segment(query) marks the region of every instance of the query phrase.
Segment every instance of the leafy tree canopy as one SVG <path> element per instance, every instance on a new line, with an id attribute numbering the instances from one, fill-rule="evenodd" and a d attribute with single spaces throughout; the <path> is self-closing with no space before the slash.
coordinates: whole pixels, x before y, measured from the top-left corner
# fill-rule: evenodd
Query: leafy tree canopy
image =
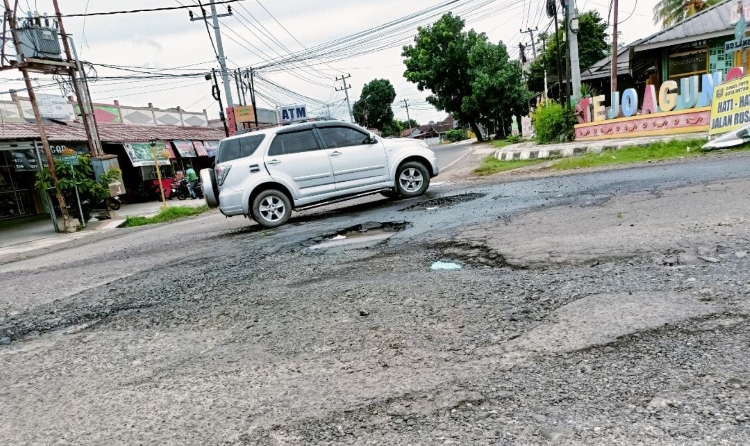
<path id="1" fill-rule="evenodd" d="M 353 106 L 353 112 L 355 120 L 358 124 L 365 127 L 376 128 L 381 131 L 393 120 L 394 114 L 391 106 L 396 98 L 396 93 L 394 88 L 390 81 L 385 79 L 375 79 L 364 86 L 360 98 Z"/>

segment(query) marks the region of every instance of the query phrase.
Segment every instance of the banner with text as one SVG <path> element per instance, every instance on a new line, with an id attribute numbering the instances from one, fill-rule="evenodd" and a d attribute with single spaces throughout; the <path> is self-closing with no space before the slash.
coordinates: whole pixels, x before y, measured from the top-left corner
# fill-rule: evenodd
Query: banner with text
<path id="1" fill-rule="evenodd" d="M 743 77 L 718 86 L 714 88 L 710 119 L 710 125 L 709 134 L 712 135 L 724 133 L 736 130 L 746 125 L 750 124 L 750 78 Z"/>

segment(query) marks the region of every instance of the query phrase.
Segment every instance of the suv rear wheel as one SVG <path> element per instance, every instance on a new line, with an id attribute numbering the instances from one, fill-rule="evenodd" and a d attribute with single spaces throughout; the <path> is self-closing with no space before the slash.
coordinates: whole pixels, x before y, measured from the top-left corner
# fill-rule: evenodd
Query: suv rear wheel
<path id="1" fill-rule="evenodd" d="M 251 211 L 252 217 L 257 223 L 266 228 L 274 228 L 285 224 L 291 216 L 292 208 L 290 200 L 283 192 L 274 189 L 270 189 L 264 191 L 257 195 L 253 201 Z"/>
<path id="2" fill-rule="evenodd" d="M 401 165 L 397 171 L 395 180 L 396 184 L 396 190 L 398 194 L 406 198 L 420 196 L 424 194 L 428 188 L 430 183 L 430 177 L 426 168 L 421 162 L 411 161 Z"/>

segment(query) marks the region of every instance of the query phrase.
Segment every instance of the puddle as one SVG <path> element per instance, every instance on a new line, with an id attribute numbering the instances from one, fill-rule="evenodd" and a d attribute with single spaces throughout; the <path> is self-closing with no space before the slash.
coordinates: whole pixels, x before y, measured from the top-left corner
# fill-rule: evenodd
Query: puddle
<path id="1" fill-rule="evenodd" d="M 378 244 L 386 240 L 407 227 L 408 223 L 404 222 L 368 222 L 363 224 L 341 230 L 334 234 L 316 238 L 310 241 L 309 250 L 356 249 L 370 247 Z"/>
<path id="2" fill-rule="evenodd" d="M 457 270 L 461 269 L 461 265 L 460 265 L 456 263 L 449 262 L 437 261 L 432 264 L 431 269 L 434 270 Z"/>
<path id="3" fill-rule="evenodd" d="M 429 211 L 452 206 L 485 197 L 487 193 L 468 193 L 464 194 L 450 196 L 440 197 L 417 203 L 401 210 L 402 211 Z"/>

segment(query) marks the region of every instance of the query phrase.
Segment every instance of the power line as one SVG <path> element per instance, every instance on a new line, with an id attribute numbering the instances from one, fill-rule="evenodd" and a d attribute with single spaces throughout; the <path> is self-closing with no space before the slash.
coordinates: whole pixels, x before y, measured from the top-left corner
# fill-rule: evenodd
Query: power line
<path id="1" fill-rule="evenodd" d="M 116 11 L 102 12 L 88 13 L 74 14 L 62 15 L 62 17 L 84 17 L 101 16 L 125 14 L 129 14 L 147 12 L 154 12 L 187 9 L 195 7 L 191 5 L 182 5 L 180 6 L 163 7 L 147 9 L 140 9 Z M 229 4 L 239 2 L 244 0 L 217 0 L 214 4 Z"/>

